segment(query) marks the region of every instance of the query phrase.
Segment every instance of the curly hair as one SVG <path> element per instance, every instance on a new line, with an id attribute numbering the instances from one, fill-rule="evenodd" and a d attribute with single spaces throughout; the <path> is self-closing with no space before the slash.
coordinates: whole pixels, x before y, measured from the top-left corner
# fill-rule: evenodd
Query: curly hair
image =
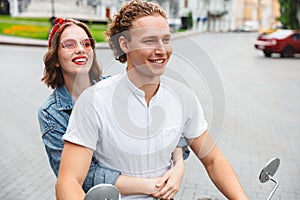
<path id="1" fill-rule="evenodd" d="M 121 36 L 128 37 L 127 32 L 131 29 L 133 21 L 141 17 L 157 15 L 161 16 L 167 19 L 165 11 L 157 4 L 150 2 L 138 0 L 134 0 L 125 3 L 121 8 L 115 15 L 108 29 L 105 33 L 107 37 L 107 40 L 110 46 L 114 53 L 115 59 L 123 63 L 127 62 L 127 58 L 125 52 L 123 52 L 121 48 L 119 43 L 119 39 Z"/>
<path id="2" fill-rule="evenodd" d="M 87 34 L 89 38 L 93 38 L 91 33 L 88 28 L 84 23 L 77 21 L 73 20 L 70 22 L 64 23 L 60 25 L 58 29 L 53 33 L 50 33 L 51 37 L 49 37 L 49 46 L 48 50 L 44 56 L 44 62 L 45 66 L 44 71 L 44 75 L 42 79 L 41 79 L 47 86 L 52 88 L 53 89 L 64 85 L 64 80 L 63 75 L 61 71 L 61 67 L 57 67 L 55 63 L 59 63 L 58 54 L 58 48 L 60 44 L 60 38 L 62 33 L 65 29 L 67 27 L 75 24 L 76 25 L 83 29 Z M 102 70 L 101 72 L 100 66 L 97 60 L 95 49 L 95 44 L 92 44 L 93 52 L 93 57 L 94 57 L 91 69 L 90 68 L 89 74 L 90 80 L 92 80 L 99 81 L 101 76 Z"/>

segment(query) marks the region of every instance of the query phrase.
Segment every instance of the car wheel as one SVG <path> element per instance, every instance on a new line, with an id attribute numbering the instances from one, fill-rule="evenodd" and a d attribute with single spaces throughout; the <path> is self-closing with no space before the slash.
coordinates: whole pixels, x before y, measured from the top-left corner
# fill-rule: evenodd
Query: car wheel
<path id="1" fill-rule="evenodd" d="M 267 57 L 271 57 L 272 52 L 265 50 L 263 50 L 263 52 L 266 58 Z"/>
<path id="2" fill-rule="evenodd" d="M 294 55 L 294 48 L 291 46 L 286 46 L 281 53 L 281 57 L 293 57 Z"/>

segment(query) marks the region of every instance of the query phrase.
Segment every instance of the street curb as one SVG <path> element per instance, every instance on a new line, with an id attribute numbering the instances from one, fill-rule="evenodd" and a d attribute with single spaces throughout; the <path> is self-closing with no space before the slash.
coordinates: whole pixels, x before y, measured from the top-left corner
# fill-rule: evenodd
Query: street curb
<path id="1" fill-rule="evenodd" d="M 0 35 L 0 44 L 4 45 L 21 46 L 35 47 L 39 47 L 48 48 L 48 45 L 47 40 L 42 40 L 25 38 L 17 37 L 10 36 Z M 109 45 L 108 44 L 104 42 L 105 43 L 96 43 L 96 49 L 108 49 L 109 47 Z"/>
<path id="2" fill-rule="evenodd" d="M 15 42 L 11 41 L 7 42 L 3 41 L 0 41 L 0 44 L 4 45 L 15 46 L 22 46 L 33 47 L 37 47 L 48 48 L 48 45 L 46 44 L 31 43 L 21 42 Z M 104 44 L 100 43 L 101 44 L 96 44 L 96 49 L 108 49 L 110 48 L 107 43 L 106 45 L 104 42 Z"/>
<path id="3" fill-rule="evenodd" d="M 17 37 L 2 35 L 0 35 L 0 44 L 4 45 L 21 46 L 36 47 L 40 47 L 47 48 L 48 46 L 47 40 L 42 40 L 26 38 Z M 182 38 L 196 35 L 202 33 L 200 32 L 190 31 L 188 31 L 184 32 L 172 33 L 172 38 L 173 40 L 177 40 Z M 96 49 L 108 49 L 110 48 L 108 44 L 109 43 L 103 42 L 99 43 L 96 43 Z"/>

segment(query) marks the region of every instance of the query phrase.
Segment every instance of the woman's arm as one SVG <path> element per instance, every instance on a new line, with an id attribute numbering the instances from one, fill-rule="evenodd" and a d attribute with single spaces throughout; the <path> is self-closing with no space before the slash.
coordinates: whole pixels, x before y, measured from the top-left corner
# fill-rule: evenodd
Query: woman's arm
<path id="1" fill-rule="evenodd" d="M 157 192 L 162 187 L 157 185 L 159 180 L 159 178 L 142 178 L 120 175 L 116 181 L 115 184 L 119 191 L 122 195 L 134 195 L 138 194 L 151 195 Z"/>
<path id="2" fill-rule="evenodd" d="M 169 199 L 174 198 L 180 187 L 183 178 L 184 172 L 184 163 L 182 153 L 182 148 L 177 148 L 173 153 L 173 160 L 174 166 L 164 174 L 164 176 L 156 178 L 148 178 L 150 179 L 142 178 L 132 177 L 121 175 L 117 180 L 115 184 L 121 194 L 129 195 L 138 194 L 142 194 L 151 195 L 157 198 L 164 199 Z"/>
<path id="3" fill-rule="evenodd" d="M 177 147 L 173 153 L 172 157 L 173 159 L 173 167 L 159 180 L 158 185 L 165 185 L 159 191 L 153 194 L 154 197 L 161 199 L 173 199 L 179 190 L 181 185 L 184 174 L 184 164 L 183 153 L 182 148 Z"/>
<path id="4" fill-rule="evenodd" d="M 131 195 L 132 194 L 142 194 L 151 195 L 157 198 L 166 199 L 170 199 L 174 198 L 176 194 L 179 190 L 184 174 L 184 160 L 189 156 L 188 143 L 184 137 L 181 138 L 176 148 L 172 155 L 173 166 L 164 176 L 153 179 L 146 179 L 121 175 L 116 181 L 115 185 L 119 190 L 121 194 Z"/>

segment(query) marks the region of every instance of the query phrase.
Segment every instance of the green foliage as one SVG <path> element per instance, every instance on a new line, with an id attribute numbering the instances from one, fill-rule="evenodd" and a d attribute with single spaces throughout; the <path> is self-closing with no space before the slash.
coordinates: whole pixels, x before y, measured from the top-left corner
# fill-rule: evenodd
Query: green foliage
<path id="1" fill-rule="evenodd" d="M 193 18 L 192 11 L 189 11 L 188 16 L 188 25 L 189 29 L 192 29 L 193 27 Z"/>
<path id="2" fill-rule="evenodd" d="M 0 30 L 0 34 L 21 37 L 38 39 L 47 40 L 48 36 L 48 34 L 51 28 L 51 24 L 48 18 L 19 18 L 8 16 L 1 16 L 0 14 L 0 24 L 1 22 Z M 88 25 L 91 32 L 93 36 L 97 42 L 102 42 L 105 40 L 104 31 L 105 31 L 107 27 L 106 25 L 94 24 L 90 23 L 86 25 Z"/>
<path id="3" fill-rule="evenodd" d="M 300 27 L 299 22 L 297 18 L 297 9 L 299 6 L 297 8 L 297 2 L 294 0 L 279 0 L 280 6 L 280 11 L 281 15 L 279 19 L 280 21 L 286 28 L 291 29 L 299 29 Z"/>

